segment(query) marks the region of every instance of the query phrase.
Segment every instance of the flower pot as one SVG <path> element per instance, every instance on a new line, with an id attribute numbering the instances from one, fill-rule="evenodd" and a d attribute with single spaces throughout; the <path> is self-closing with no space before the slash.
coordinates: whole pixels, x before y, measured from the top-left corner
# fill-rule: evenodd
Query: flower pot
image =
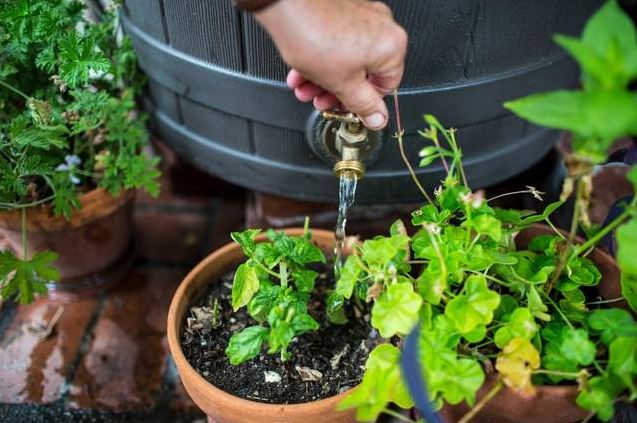
<path id="1" fill-rule="evenodd" d="M 26 226 L 29 257 L 39 251 L 50 250 L 58 253 L 58 259 L 54 264 L 62 276 L 58 282 L 47 284 L 52 296 L 72 297 L 76 295 L 89 295 L 99 292 L 119 281 L 128 269 L 133 259 L 133 226 L 132 215 L 135 193 L 129 190 L 116 198 L 100 187 L 80 196 L 81 209 L 75 210 L 70 221 L 61 216 L 55 218 L 50 204 L 28 208 Z M 9 245 L 18 255 L 22 255 L 21 232 L 21 210 L 0 213 L 0 229 Z"/>
<path id="2" fill-rule="evenodd" d="M 211 281 L 219 280 L 227 271 L 231 270 L 245 258 L 240 247 L 237 243 L 230 243 L 215 251 L 195 267 L 181 283 L 172 300 L 169 311 L 167 325 L 167 334 L 169 347 L 185 389 L 193 400 L 207 415 L 210 422 L 235 423 L 255 422 L 262 423 L 276 422 L 298 423 L 342 423 L 355 421 L 355 410 L 336 411 L 336 406 L 350 391 L 329 398 L 301 404 L 266 404 L 240 398 L 225 392 L 207 381 L 189 364 L 181 348 L 180 335 L 185 316 L 191 306 L 204 296 Z M 313 241 L 324 251 L 331 251 L 334 243 L 334 233 L 324 230 L 312 230 Z M 290 235 L 299 235 L 303 233 L 303 229 L 289 229 L 284 231 Z M 261 241 L 266 238 L 262 235 L 256 239 Z"/>
<path id="3" fill-rule="evenodd" d="M 523 397 L 514 391 L 505 387 L 492 399 L 481 410 L 471 422 L 516 423 L 569 423 L 583 420 L 589 413 L 576 405 L 575 400 L 578 394 L 578 385 L 565 385 L 563 386 L 536 386 L 536 395 L 530 398 Z M 621 296 L 620 278 L 620 271 L 614 258 L 597 247 L 588 256 L 597 266 L 603 276 L 597 288 L 600 296 L 606 299 L 613 299 Z M 516 245 L 524 249 L 532 239 L 538 235 L 555 234 L 547 225 L 535 225 L 530 228 L 521 232 L 516 238 Z M 456 421 L 469 411 L 470 407 L 465 403 L 452 406 L 446 405 L 441 413 L 450 421 Z M 497 381 L 497 374 L 491 372 L 477 394 L 477 402 L 486 395 Z M 627 304 L 623 301 L 612 304 L 612 306 L 626 308 Z"/>

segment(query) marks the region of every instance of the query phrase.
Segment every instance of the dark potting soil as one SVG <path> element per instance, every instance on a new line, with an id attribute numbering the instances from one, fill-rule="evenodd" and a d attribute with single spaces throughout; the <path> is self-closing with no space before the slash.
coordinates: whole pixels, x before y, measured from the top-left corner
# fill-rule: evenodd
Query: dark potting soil
<path id="1" fill-rule="evenodd" d="M 364 372 L 364 365 L 370 351 L 382 340 L 369 325 L 369 315 L 356 317 L 350 316 L 348 323 L 341 325 L 330 324 L 323 306 L 326 290 L 335 284 L 325 265 L 319 272 L 316 289 L 309 304 L 310 313 L 321 325 L 319 330 L 306 333 L 296 338 L 289 347 L 291 358 L 282 363 L 279 353 L 273 355 L 267 354 L 266 349 L 256 358 L 236 366 L 230 364 L 225 352 L 230 337 L 245 327 L 257 324 L 243 308 L 235 313 L 231 306 L 231 289 L 234 271 L 227 273 L 218 281 L 212 281 L 208 292 L 200 302 L 192 307 L 182 326 L 181 341 L 183 352 L 188 361 L 204 378 L 217 387 L 229 393 L 242 398 L 265 403 L 286 404 L 304 403 L 333 396 L 345 391 L 359 383 Z M 216 298 L 220 323 L 216 328 L 210 319 Z"/>

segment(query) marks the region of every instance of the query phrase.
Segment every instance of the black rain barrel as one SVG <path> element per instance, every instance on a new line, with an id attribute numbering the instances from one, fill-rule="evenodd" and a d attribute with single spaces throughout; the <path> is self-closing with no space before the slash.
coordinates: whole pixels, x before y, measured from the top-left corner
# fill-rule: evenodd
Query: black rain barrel
<path id="1" fill-rule="evenodd" d="M 152 114 L 155 131 L 180 154 L 208 172 L 248 188 L 307 200 L 334 201 L 337 197 L 337 183 L 328 164 L 314 153 L 305 134 L 316 118 L 310 105 L 299 103 L 284 84 L 287 69 L 268 36 L 250 15 L 235 11 L 230 0 L 126 0 L 122 14 L 124 29 L 132 38 L 141 67 L 149 77 L 149 90 L 146 103 Z M 433 113 L 447 126 L 457 127 L 470 183 L 476 187 L 497 183 L 525 170 L 543 157 L 556 141 L 558 134 L 523 122 L 502 108 L 502 102 L 536 92 L 576 85 L 578 78 L 577 67 L 552 40 L 553 33 L 579 35 L 587 18 L 603 3 L 597 0 L 387 0 L 397 20 L 406 28 L 410 37 L 406 70 L 400 91 L 400 104 L 406 135 L 406 152 L 415 164 L 423 142 L 415 132 L 424 126 L 422 114 Z M 357 193 L 358 203 L 410 202 L 420 198 L 403 165 L 390 127 L 382 136 L 383 143 Z M 432 188 L 443 172 L 439 166 L 419 170 L 420 179 Z"/>

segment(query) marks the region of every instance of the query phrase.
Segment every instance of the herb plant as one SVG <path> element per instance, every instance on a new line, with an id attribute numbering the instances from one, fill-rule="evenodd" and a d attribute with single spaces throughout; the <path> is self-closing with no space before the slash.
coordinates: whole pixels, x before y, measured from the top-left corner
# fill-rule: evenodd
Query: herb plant
<path id="1" fill-rule="evenodd" d="M 27 208 L 51 203 L 54 214 L 70 218 L 74 210 L 80 207 L 79 195 L 97 187 L 104 188 L 116 197 L 123 189 L 142 188 L 154 196 L 159 192 L 157 158 L 152 158 L 142 151 L 147 142 L 144 116 L 136 112 L 135 97 L 144 82 L 138 71 L 130 39 L 120 33 L 116 9 L 109 10 L 98 24 L 85 18 L 85 8 L 81 2 L 70 0 L 18 0 L 1 2 L 0 7 L 0 111 L 2 118 L 0 125 L 0 211 L 20 210 L 25 218 Z M 57 256 L 52 252 L 38 253 L 28 260 L 26 238 L 23 234 L 24 251 L 22 259 L 5 250 L 0 256 L 1 297 L 18 296 L 21 302 L 30 302 L 36 292 L 45 293 L 45 281 L 56 280 L 60 275 L 50 266 Z"/>
<path id="2" fill-rule="evenodd" d="M 232 233 L 232 239 L 241 245 L 242 249 L 248 260 L 238 266 L 235 272 L 232 289 L 232 307 L 236 311 L 245 305 L 250 316 L 260 324 L 245 328 L 231 337 L 226 352 L 231 364 L 236 365 L 254 358 L 261 352 L 263 344 L 267 344 L 269 353 L 280 353 L 281 360 L 286 361 L 289 357 L 288 346 L 296 336 L 319 328 L 318 322 L 308 314 L 308 304 L 318 273 L 307 266 L 313 263 L 325 263 L 325 258 L 321 250 L 310 241 L 307 219 L 304 235 L 299 237 L 289 236 L 282 232 L 267 231 L 268 242 L 255 242 L 255 238 L 261 231 L 254 229 Z"/>
<path id="3" fill-rule="evenodd" d="M 569 172 L 560 202 L 548 205 L 542 214 L 533 214 L 491 207 L 480 191 L 472 192 L 467 183 L 454 130 L 447 130 L 432 116 L 424 116 L 429 128 L 420 134 L 432 144 L 421 149 L 421 167 L 439 160 L 448 174 L 432 199 L 423 191 L 429 203 L 411 214 L 416 233 L 409 238 L 401 222 L 393 224 L 389 237 L 378 237 L 365 243 L 348 259 L 335 291 L 345 299 L 374 300 L 372 325 L 385 337 L 406 335 L 419 319 L 421 323 L 420 351 L 423 370 L 434 405 L 466 403 L 474 407 L 462 421 L 467 421 L 504 386 L 530 397 L 536 393 L 536 386 L 568 382 L 579 384 L 578 405 L 607 421 L 613 416 L 615 400 L 637 398 L 637 323 L 627 310 L 605 306 L 623 298 L 637 312 L 637 281 L 635 263 L 637 255 L 637 216 L 636 199 L 625 205 L 624 212 L 604 228 L 592 232 L 587 213 L 593 166 L 604 161 L 611 143 L 620 136 L 637 134 L 637 96 L 627 87 L 637 76 L 637 38 L 633 24 L 614 1 L 609 2 L 589 20 L 581 40 L 556 35 L 556 41 L 570 52 L 583 69 L 583 90 L 540 94 L 506 104 L 509 109 L 536 123 L 573 132 L 573 153 L 566 159 Z M 399 376 L 400 350 L 387 343 L 371 352 L 361 386 L 340 405 L 344 408 L 356 407 L 359 420 L 374 421 L 390 401 L 404 407 L 411 403 Z M 619 261 L 622 271 L 622 297 L 608 301 L 598 300 L 594 289 L 602 275 L 587 255 L 604 235 L 618 227 Z M 571 232 L 564 234 L 553 226 L 550 216 L 575 190 L 575 210 Z M 554 233 L 535 237 L 524 250 L 516 246 L 516 235 L 534 223 L 545 223 Z M 476 393 L 485 381 L 485 368 L 495 368 L 498 380 L 482 402 L 476 404 Z M 576 240 L 576 233 L 580 225 L 593 235 L 581 244 Z M 637 187 L 637 169 L 633 168 L 626 177 Z M 529 187 L 529 194 L 540 197 L 537 191 Z M 396 135 L 402 150 L 402 132 Z"/>

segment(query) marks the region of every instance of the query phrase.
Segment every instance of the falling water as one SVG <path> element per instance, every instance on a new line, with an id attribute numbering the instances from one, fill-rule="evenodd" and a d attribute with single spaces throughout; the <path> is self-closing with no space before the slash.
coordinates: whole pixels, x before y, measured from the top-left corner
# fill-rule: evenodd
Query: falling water
<path id="1" fill-rule="evenodd" d="M 339 200 L 338 217 L 335 232 L 335 244 L 334 253 L 335 257 L 334 266 L 334 271 L 335 277 L 338 281 L 343 263 L 343 246 L 345 238 L 345 230 L 347 218 L 347 211 L 354 204 L 357 180 L 353 174 L 345 174 L 341 175 L 339 189 Z"/>

